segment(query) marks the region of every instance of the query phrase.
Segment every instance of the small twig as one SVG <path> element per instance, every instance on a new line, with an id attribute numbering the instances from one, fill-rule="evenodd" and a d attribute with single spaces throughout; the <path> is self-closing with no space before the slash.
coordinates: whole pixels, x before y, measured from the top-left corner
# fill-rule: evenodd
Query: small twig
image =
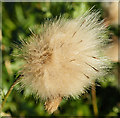
<path id="1" fill-rule="evenodd" d="M 2 107 L 3 109 L 5 102 L 6 104 L 7 99 L 14 87 L 14 86 L 18 84 L 20 79 L 21 79 L 23 75 L 19 75 L 12 85 L 11 86 L 8 91 L 4 98 L 4 100 L 2 102 L 0 109 L 0 111 L 2 111 Z"/>
<path id="2" fill-rule="evenodd" d="M 94 114 L 96 116 L 98 116 L 98 112 L 97 103 L 96 96 L 95 83 L 92 85 L 92 102 Z"/>

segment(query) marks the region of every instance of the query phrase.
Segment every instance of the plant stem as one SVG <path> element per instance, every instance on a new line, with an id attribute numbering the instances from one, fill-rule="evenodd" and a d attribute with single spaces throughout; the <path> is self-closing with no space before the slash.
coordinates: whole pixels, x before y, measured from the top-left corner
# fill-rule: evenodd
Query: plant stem
<path id="1" fill-rule="evenodd" d="M 14 87 L 14 86 L 18 84 L 20 79 L 22 78 L 22 74 L 21 76 L 20 74 L 11 86 L 8 91 L 4 98 L 4 100 L 3 100 L 0 108 L 0 112 L 1 112 L 3 108 L 5 103 L 6 103 L 7 99 Z"/>
<path id="2" fill-rule="evenodd" d="M 95 83 L 92 85 L 92 102 L 94 114 L 96 116 L 98 116 L 98 112 L 97 103 L 96 96 Z"/>

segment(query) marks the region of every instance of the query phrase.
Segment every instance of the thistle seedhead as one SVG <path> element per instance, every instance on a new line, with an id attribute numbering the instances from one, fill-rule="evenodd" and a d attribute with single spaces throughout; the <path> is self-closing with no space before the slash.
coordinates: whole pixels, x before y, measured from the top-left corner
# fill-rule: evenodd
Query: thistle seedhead
<path id="1" fill-rule="evenodd" d="M 106 58 L 103 56 L 101 56 L 104 45 L 106 41 L 106 29 L 103 23 L 103 21 L 99 21 L 99 11 L 95 12 L 96 11 L 87 11 L 83 16 L 73 19 L 65 20 L 64 18 L 60 18 L 52 22 L 45 23 L 41 29 L 45 29 L 39 34 L 33 34 L 30 39 L 31 40 L 26 41 L 22 41 L 22 45 L 21 49 L 22 53 L 21 55 L 24 59 L 26 63 L 25 64 L 22 69 L 21 72 L 24 77 L 21 81 L 24 87 L 30 88 L 32 93 L 34 93 L 40 98 L 48 101 L 48 106 L 46 106 L 46 109 L 49 109 L 49 105 L 52 109 L 52 113 L 56 109 L 56 105 L 50 106 L 52 100 L 58 101 L 53 103 L 58 103 L 63 97 L 67 98 L 71 96 L 75 98 L 85 92 L 86 88 L 92 84 L 94 80 L 100 76 L 105 74 L 104 70 L 107 66 L 106 65 Z"/>

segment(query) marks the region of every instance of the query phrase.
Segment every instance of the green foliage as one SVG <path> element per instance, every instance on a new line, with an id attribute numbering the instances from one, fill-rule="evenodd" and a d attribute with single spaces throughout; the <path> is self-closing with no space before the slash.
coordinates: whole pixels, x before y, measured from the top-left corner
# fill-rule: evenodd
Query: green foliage
<path id="1" fill-rule="evenodd" d="M 14 81 L 16 77 L 22 63 L 23 63 L 20 59 L 16 59 L 10 54 L 14 54 L 17 51 L 13 44 L 16 43 L 20 46 L 20 37 L 24 39 L 25 39 L 30 35 L 30 31 L 27 29 L 36 25 L 40 25 L 45 22 L 46 19 L 54 18 L 57 16 L 63 16 L 66 18 L 74 18 L 83 14 L 83 13 L 94 5 L 96 5 L 95 9 L 102 9 L 101 4 L 102 3 L 89 3 L 85 2 L 81 3 L 75 2 L 77 3 L 69 2 L 70 3 L 64 2 L 59 3 L 55 2 L 51 3 L 50 2 L 42 3 L 31 3 L 33 2 L 25 3 L 14 3 L 10 2 L 12 3 L 2 3 L 2 32 L 3 36 L 2 41 L 3 48 L 2 52 L 3 56 L 2 65 L 2 78 L 3 90 L 1 94 L 3 98 L 4 96 Z M 42 101 L 40 100 L 35 100 L 33 94 L 32 96 L 29 90 L 21 90 L 21 92 L 18 91 L 20 85 L 17 85 L 12 92 L 8 98 L 3 110 L 3 112 L 10 114 L 13 116 L 49 116 L 49 114 L 44 110 L 44 106 Z M 117 85 L 117 78 L 113 72 L 112 73 L 108 75 L 110 76 L 103 77 L 102 82 L 98 82 L 96 83 L 101 85 L 101 87 L 97 86 L 96 93 L 97 91 L 97 95 L 98 107 L 99 115 L 116 116 L 120 115 L 120 94 Z M 55 115 L 66 116 L 90 116 L 94 115 L 93 110 L 91 96 L 91 90 L 87 90 L 89 92 L 79 98 L 81 99 L 75 100 L 71 99 L 67 100 L 63 100 L 58 110 L 53 114 Z"/>

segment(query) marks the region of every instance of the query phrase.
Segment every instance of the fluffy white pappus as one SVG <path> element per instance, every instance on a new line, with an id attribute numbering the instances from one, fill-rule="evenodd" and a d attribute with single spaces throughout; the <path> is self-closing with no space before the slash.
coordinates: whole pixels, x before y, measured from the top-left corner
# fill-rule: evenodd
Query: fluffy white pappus
<path id="1" fill-rule="evenodd" d="M 107 61 L 105 57 L 101 56 L 101 52 L 104 45 L 106 41 L 106 29 L 103 23 L 103 21 L 99 21 L 100 16 L 100 12 L 91 11 L 87 11 L 84 15 L 75 19 L 71 19 L 65 20 L 64 18 L 60 18 L 52 22 L 46 22 L 41 29 L 44 30 L 39 34 L 33 34 L 28 41 L 22 41 L 22 45 L 21 49 L 22 53 L 21 55 L 26 62 L 24 66 L 22 67 L 21 72 L 24 77 L 21 81 L 23 86 L 28 88 L 39 97 L 44 100 L 45 99 L 51 99 L 59 97 L 64 97 L 66 98 L 70 96 L 75 97 L 80 95 L 85 92 L 86 88 L 90 86 L 94 81 L 98 77 L 105 74 L 104 70 L 107 66 L 106 61 Z"/>

